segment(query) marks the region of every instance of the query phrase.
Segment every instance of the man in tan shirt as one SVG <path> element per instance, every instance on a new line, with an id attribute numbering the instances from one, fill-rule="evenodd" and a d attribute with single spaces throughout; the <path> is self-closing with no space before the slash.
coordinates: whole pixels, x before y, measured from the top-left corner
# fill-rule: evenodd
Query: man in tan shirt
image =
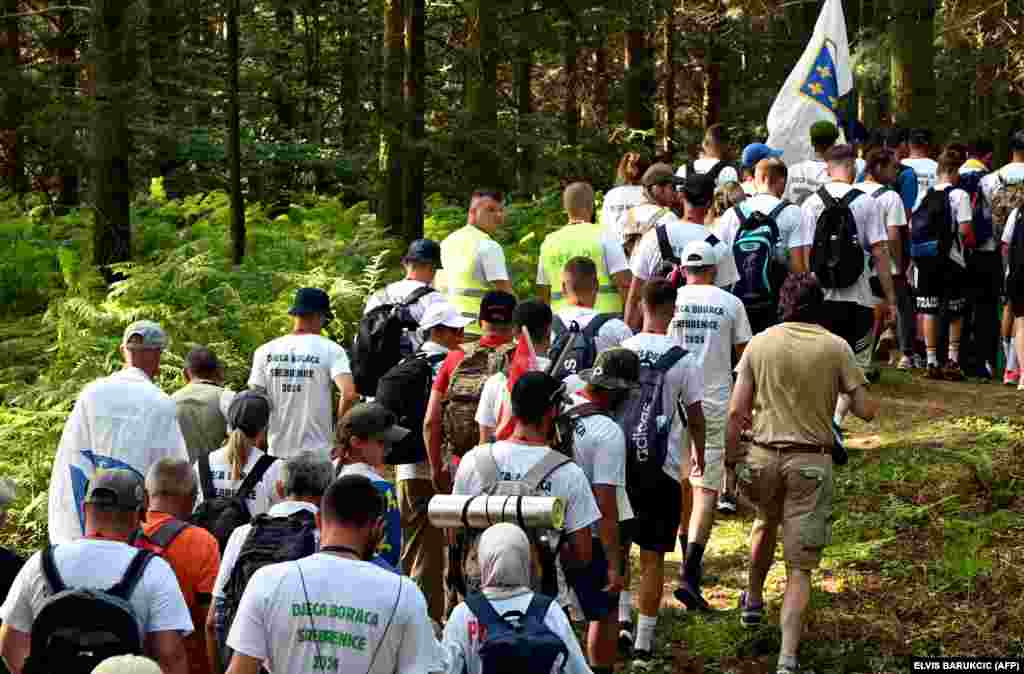
<path id="1" fill-rule="evenodd" d="M 176 402 L 176 413 L 186 445 L 190 461 L 195 461 L 200 453 L 205 453 L 218 449 L 223 444 L 226 434 L 226 423 L 221 402 L 225 395 L 223 366 L 213 351 L 205 346 L 196 346 L 186 356 L 183 374 L 187 385 L 170 396 Z"/>
<path id="2" fill-rule="evenodd" d="M 792 674 L 797 671 L 797 654 L 804 615 L 810 595 L 810 575 L 820 562 L 822 550 L 830 542 L 833 486 L 833 414 L 839 394 L 850 395 L 852 413 L 868 422 L 878 413 L 879 403 L 866 394 L 866 379 L 848 343 L 820 326 L 825 295 L 812 273 L 791 274 L 781 289 L 780 312 L 782 323 L 753 337 L 737 366 L 737 378 L 730 403 L 726 442 L 726 467 L 736 473 L 740 489 L 758 510 L 751 534 L 751 564 L 747 590 L 740 598 L 741 620 L 745 626 L 758 626 L 763 615 L 763 585 L 773 559 L 779 525 L 782 529 L 787 580 L 781 615 L 782 639 L 777 674 Z M 753 447 L 743 457 L 739 447 L 742 430 L 752 429 Z"/>

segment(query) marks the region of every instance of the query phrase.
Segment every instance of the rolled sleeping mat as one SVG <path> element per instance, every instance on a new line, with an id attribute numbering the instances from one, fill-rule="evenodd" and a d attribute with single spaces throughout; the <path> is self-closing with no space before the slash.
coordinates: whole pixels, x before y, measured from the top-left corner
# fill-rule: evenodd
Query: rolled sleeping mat
<path id="1" fill-rule="evenodd" d="M 565 504 L 561 498 L 553 497 L 518 496 L 490 496 L 436 495 L 430 499 L 428 506 L 428 519 L 433 526 L 440 528 L 466 528 L 483 529 L 497 523 L 505 522 L 515 524 L 523 528 L 562 530 L 565 525 Z"/>

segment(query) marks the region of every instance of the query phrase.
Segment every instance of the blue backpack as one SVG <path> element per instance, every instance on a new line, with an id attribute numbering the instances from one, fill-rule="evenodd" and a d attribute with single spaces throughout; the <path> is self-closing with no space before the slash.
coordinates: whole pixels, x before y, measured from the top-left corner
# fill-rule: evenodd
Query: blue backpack
<path id="1" fill-rule="evenodd" d="M 955 242 L 953 231 L 954 225 L 952 211 L 949 201 L 949 192 L 952 188 L 937 190 L 930 188 L 921 203 L 912 215 L 910 224 L 911 232 L 911 256 L 914 260 L 943 259 L 947 257 Z"/>
<path id="2" fill-rule="evenodd" d="M 545 618 L 553 599 L 544 595 L 535 593 L 526 612 L 512 611 L 499 615 L 489 600 L 481 593 L 472 593 L 464 601 L 483 629 L 482 644 L 479 651 L 482 665 L 482 674 L 549 674 L 560 660 L 559 671 L 564 670 L 568 657 L 568 650 L 563 640 L 545 625 Z"/>
<path id="3" fill-rule="evenodd" d="M 739 205 L 733 208 L 739 223 L 732 250 L 739 278 L 732 288 L 732 293 L 741 300 L 747 309 L 763 309 L 775 307 L 778 303 L 779 291 L 787 275 L 785 266 L 780 264 L 775 254 L 780 238 L 777 220 L 782 211 L 791 204 L 784 199 L 767 215 L 756 210 L 748 217 Z"/>

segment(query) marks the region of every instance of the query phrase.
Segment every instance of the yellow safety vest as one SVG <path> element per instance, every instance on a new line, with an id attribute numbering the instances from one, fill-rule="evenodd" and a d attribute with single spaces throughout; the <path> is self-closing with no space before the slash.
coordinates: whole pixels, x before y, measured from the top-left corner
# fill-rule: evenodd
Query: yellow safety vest
<path id="1" fill-rule="evenodd" d="M 443 271 L 443 287 L 438 287 L 447 297 L 448 301 L 465 317 L 473 318 L 474 322 L 466 326 L 466 333 L 481 334 L 478 318 L 482 298 L 489 291 L 489 286 L 475 277 L 475 271 L 478 265 L 478 251 L 481 243 L 492 239 L 487 233 L 471 225 L 467 225 L 447 236 L 441 243 L 441 256 Z"/>
<path id="2" fill-rule="evenodd" d="M 624 308 L 620 293 L 610 277 L 605 261 L 602 243 L 603 231 L 600 226 L 588 223 L 568 224 L 545 237 L 540 250 L 540 262 L 543 267 L 546 278 L 551 287 L 551 308 L 556 313 L 569 305 L 561 291 L 561 277 L 565 264 L 574 257 L 585 257 L 591 259 L 597 267 L 598 281 L 598 293 L 594 309 L 600 313 L 622 313 Z"/>

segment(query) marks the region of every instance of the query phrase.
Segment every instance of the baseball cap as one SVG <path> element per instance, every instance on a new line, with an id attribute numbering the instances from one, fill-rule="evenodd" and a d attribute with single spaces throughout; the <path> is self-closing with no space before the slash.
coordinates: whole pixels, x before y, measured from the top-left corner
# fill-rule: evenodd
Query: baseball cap
<path id="1" fill-rule="evenodd" d="M 517 302 L 515 296 L 505 291 L 491 290 L 483 298 L 480 305 L 479 320 L 491 323 L 511 323 L 514 319 L 514 312 Z"/>
<path id="2" fill-rule="evenodd" d="M 649 167 L 642 177 L 642 185 L 646 187 L 667 184 L 679 185 L 683 184 L 683 179 L 679 178 L 675 175 L 671 166 L 665 163 L 655 163 Z"/>
<path id="3" fill-rule="evenodd" d="M 268 426 L 271 410 L 271 404 L 269 398 L 260 391 L 249 389 L 237 393 L 231 401 L 226 418 L 229 427 L 243 431 L 250 438 L 254 437 Z"/>
<path id="4" fill-rule="evenodd" d="M 684 267 L 702 267 L 713 266 L 717 264 L 717 257 L 712 246 L 707 241 L 701 240 L 697 240 L 689 242 L 684 249 L 681 260 Z"/>
<path id="5" fill-rule="evenodd" d="M 613 348 L 602 352 L 596 358 L 594 367 L 580 372 L 578 376 L 586 383 L 597 388 L 612 390 L 629 390 L 638 387 L 640 364 L 639 356 L 633 351 L 625 348 Z"/>
<path id="6" fill-rule="evenodd" d="M 123 334 L 122 345 L 131 350 L 151 350 L 164 349 L 168 344 L 168 339 L 166 333 L 158 323 L 146 320 L 140 320 L 129 325 Z M 129 343 L 132 338 L 137 336 L 142 338 L 140 343 Z"/>
<path id="7" fill-rule="evenodd" d="M 511 402 L 513 414 L 521 418 L 535 418 L 540 416 L 562 401 L 561 393 L 563 389 L 561 382 L 544 372 L 531 371 L 524 374 L 518 378 L 511 392 Z"/>
<path id="8" fill-rule="evenodd" d="M 410 244 L 405 255 L 402 259 L 403 262 L 410 262 L 429 263 L 433 265 L 437 268 L 441 268 L 441 250 L 440 246 L 436 241 L 429 239 L 417 239 Z"/>
<path id="9" fill-rule="evenodd" d="M 108 510 L 131 511 L 137 510 L 143 506 L 144 500 L 144 485 L 140 476 L 133 471 L 125 469 L 99 469 L 89 482 L 84 503 L 94 505 Z"/>
<path id="10" fill-rule="evenodd" d="M 824 120 L 819 120 L 810 127 L 810 140 L 813 145 L 832 145 L 839 139 L 839 129 L 834 123 Z"/>
<path id="11" fill-rule="evenodd" d="M 824 155 L 824 159 L 829 162 L 850 161 L 854 160 L 856 157 L 856 152 L 852 145 L 843 144 L 831 147 Z"/>
<path id="12" fill-rule="evenodd" d="M 762 143 L 751 143 L 745 147 L 742 153 L 742 166 L 749 168 L 754 168 L 758 162 L 768 158 L 777 158 L 783 155 L 783 150 L 772 148 L 766 144 Z"/>
<path id="13" fill-rule="evenodd" d="M 326 292 L 318 288 L 307 288 L 298 288 L 292 307 L 288 311 L 289 314 L 299 316 L 317 313 L 323 315 L 325 319 L 329 321 L 333 318 L 333 314 L 330 308 L 330 299 Z"/>
<path id="14" fill-rule="evenodd" d="M 396 425 L 397 417 L 392 411 L 380 404 L 375 402 L 358 404 L 346 413 L 340 423 L 342 434 L 349 436 L 353 435 L 381 440 L 389 447 L 401 441 L 410 433 L 409 429 Z"/>
<path id="15" fill-rule="evenodd" d="M 700 174 L 694 173 L 686 177 L 683 192 L 684 197 L 687 203 L 691 206 L 699 208 L 709 206 L 713 198 L 716 185 L 716 181 L 708 174 Z"/>
<path id="16" fill-rule="evenodd" d="M 473 322 L 473 319 L 462 316 L 454 306 L 446 302 L 435 302 L 428 306 L 420 322 L 420 330 L 424 332 L 438 326 L 443 326 L 455 329 L 463 328 Z"/>

